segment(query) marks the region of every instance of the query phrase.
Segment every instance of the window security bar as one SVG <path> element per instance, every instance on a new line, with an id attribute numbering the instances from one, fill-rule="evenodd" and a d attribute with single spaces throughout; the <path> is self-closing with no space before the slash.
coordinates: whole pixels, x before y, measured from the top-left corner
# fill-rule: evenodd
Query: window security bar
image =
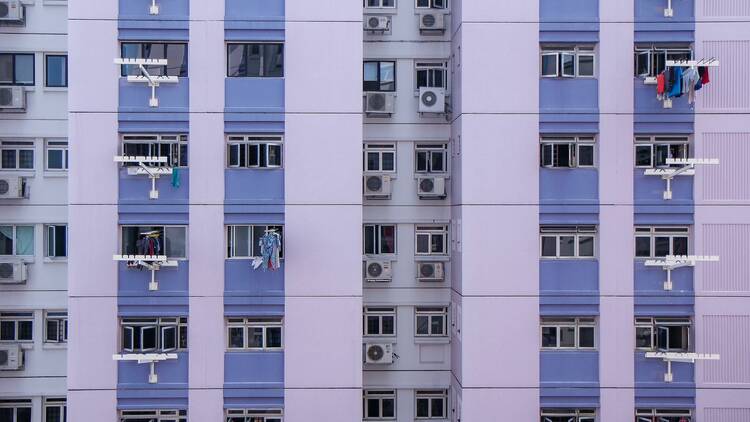
<path id="1" fill-rule="evenodd" d="M 148 383 L 153 384 L 158 383 L 158 376 L 155 372 L 155 363 L 168 360 L 174 360 L 179 357 L 176 353 L 149 353 L 145 354 L 113 354 L 113 360 L 118 361 L 135 361 L 139 364 L 150 364 L 150 371 L 148 377 Z"/>
<path id="2" fill-rule="evenodd" d="M 670 291 L 673 289 L 673 285 L 671 277 L 671 272 L 676 269 L 689 266 L 694 267 L 697 262 L 719 262 L 719 256 L 706 256 L 684 255 L 669 255 L 662 259 L 654 259 L 646 260 L 643 264 L 647 267 L 660 267 L 667 272 L 667 279 L 664 283 L 663 287 L 665 291 Z"/>
<path id="3" fill-rule="evenodd" d="M 113 161 L 121 163 L 133 163 L 138 164 L 139 167 L 132 167 L 128 168 L 128 175 L 147 175 L 151 180 L 152 187 L 149 193 L 149 199 L 158 199 L 159 193 L 156 187 L 156 180 L 162 175 L 171 175 L 173 172 L 173 168 L 165 166 L 151 167 L 145 165 L 149 163 L 166 164 L 168 161 L 167 157 L 162 157 L 154 156 L 150 157 L 144 156 L 115 156 Z"/>
<path id="4" fill-rule="evenodd" d="M 131 75 L 127 77 L 127 82 L 140 83 L 147 83 L 151 88 L 151 97 L 149 101 L 149 107 L 158 107 L 159 103 L 158 98 L 156 98 L 156 87 L 163 83 L 178 83 L 179 81 L 178 77 L 174 76 L 154 76 L 150 75 L 145 66 L 168 66 L 168 59 L 145 59 L 123 58 L 115 58 L 114 63 L 118 65 L 134 65 L 138 66 L 142 74 L 141 76 L 137 76 Z"/>
<path id="5" fill-rule="evenodd" d="M 720 360 L 720 354 L 714 354 L 684 353 L 676 352 L 647 352 L 645 355 L 646 358 L 657 358 L 662 360 L 667 363 L 667 371 L 664 375 L 664 381 L 668 383 L 673 382 L 672 362 L 694 363 L 699 360 Z"/>
<path id="6" fill-rule="evenodd" d="M 156 271 L 160 270 L 163 267 L 177 267 L 178 264 L 176 260 L 169 260 L 166 255 L 113 255 L 113 259 L 116 261 L 126 261 L 129 267 L 133 267 L 142 266 L 151 272 L 151 280 L 149 283 L 149 290 L 154 291 L 158 290 L 158 282 L 155 277 Z"/>
<path id="7" fill-rule="evenodd" d="M 649 176 L 661 176 L 666 182 L 666 188 L 663 194 L 663 200 L 671 200 L 672 198 L 671 182 L 674 177 L 679 176 L 695 176 L 695 165 L 719 165 L 719 159 L 681 159 L 669 158 L 665 160 L 667 165 L 683 165 L 683 167 L 677 168 L 653 168 L 645 170 L 644 175 Z"/>

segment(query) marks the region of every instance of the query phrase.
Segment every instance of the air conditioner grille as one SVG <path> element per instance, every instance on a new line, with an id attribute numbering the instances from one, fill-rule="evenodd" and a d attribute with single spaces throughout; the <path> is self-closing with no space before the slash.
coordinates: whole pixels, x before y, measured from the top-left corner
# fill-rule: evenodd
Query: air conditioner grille
<path id="1" fill-rule="evenodd" d="M 422 24 L 426 27 L 431 27 L 435 25 L 436 21 L 436 19 L 434 15 L 430 14 L 426 14 L 422 16 Z"/>
<path id="2" fill-rule="evenodd" d="M 13 277 L 14 272 L 14 268 L 13 264 L 9 263 L 0 263 L 0 278 L 3 279 L 8 279 Z"/>
<path id="3" fill-rule="evenodd" d="M 374 192 L 380 191 L 382 189 L 383 181 L 382 183 L 382 178 L 377 176 L 369 176 L 366 180 L 366 185 L 368 190 Z"/>
<path id="4" fill-rule="evenodd" d="M 424 105 L 428 106 L 432 106 L 436 104 L 437 100 L 437 95 L 432 91 L 425 91 L 422 95 L 421 100 Z"/>
<path id="5" fill-rule="evenodd" d="M 424 264 L 420 266 L 420 273 L 422 277 L 429 278 L 433 277 L 435 273 L 435 269 L 433 265 L 431 264 Z"/>
<path id="6" fill-rule="evenodd" d="M 368 105 L 371 110 L 384 110 L 386 103 L 386 99 L 384 94 L 375 94 L 368 96 Z"/>
<path id="7" fill-rule="evenodd" d="M 380 276 L 383 272 L 383 268 L 381 264 L 377 263 L 370 263 L 367 268 L 367 273 L 372 277 L 376 277 Z"/>
<path id="8" fill-rule="evenodd" d="M 434 189 L 434 183 L 433 179 L 427 178 L 420 180 L 420 189 L 422 192 L 426 192 L 428 193 L 433 191 Z"/>
<path id="9" fill-rule="evenodd" d="M 373 361 L 378 361 L 382 359 L 385 353 L 384 349 L 379 345 L 372 345 L 368 347 L 367 354 L 369 358 Z"/>
<path id="10" fill-rule="evenodd" d="M 0 179 L 0 195 L 4 195 L 8 193 L 10 188 L 10 185 L 7 180 L 3 179 Z"/>
<path id="11" fill-rule="evenodd" d="M 0 105 L 7 106 L 11 105 L 13 101 L 13 93 L 12 89 L 8 88 L 0 88 Z"/>
<path id="12" fill-rule="evenodd" d="M 370 28 L 377 28 L 379 25 L 380 20 L 376 17 L 372 17 L 368 19 L 368 24 Z"/>

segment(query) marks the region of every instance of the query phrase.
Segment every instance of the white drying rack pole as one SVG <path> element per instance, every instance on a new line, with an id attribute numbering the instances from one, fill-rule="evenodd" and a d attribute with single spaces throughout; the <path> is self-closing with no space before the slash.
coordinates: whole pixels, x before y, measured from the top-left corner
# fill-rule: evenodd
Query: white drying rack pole
<path id="1" fill-rule="evenodd" d="M 178 265 L 177 260 L 170 260 L 164 255 L 113 255 L 113 260 L 118 261 L 133 262 L 146 268 L 151 272 L 151 280 L 149 284 L 149 290 L 154 291 L 158 290 L 158 284 L 155 273 L 163 267 L 177 267 Z"/>
<path id="2" fill-rule="evenodd" d="M 167 157 L 147 156 L 115 156 L 113 161 L 121 163 L 131 163 L 138 164 L 139 167 L 135 168 L 128 168 L 128 174 L 135 175 L 147 175 L 151 179 L 152 187 L 149 193 L 149 199 L 158 199 L 159 193 L 156 187 L 156 180 L 162 175 L 169 175 L 173 173 L 173 168 L 164 166 L 156 167 L 150 167 L 145 164 L 165 164 L 168 162 Z"/>
<path id="3" fill-rule="evenodd" d="M 718 59 L 711 57 L 713 58 L 708 59 L 694 60 L 667 60 L 665 63 L 665 68 L 674 67 L 719 67 L 720 63 Z M 672 108 L 672 98 L 665 98 L 663 101 L 663 108 Z M 671 8 L 671 0 L 670 0 L 670 10 Z M 655 77 L 653 83 L 656 83 Z M 667 10 L 665 9 L 665 15 Z"/>
<path id="4" fill-rule="evenodd" d="M 666 188 L 663 194 L 663 200 L 671 200 L 672 198 L 671 182 L 674 177 L 679 176 L 693 176 L 695 173 L 695 165 L 719 165 L 719 159 L 697 159 L 693 158 L 689 159 L 673 159 L 671 158 L 666 160 L 666 164 L 671 165 L 682 165 L 682 167 L 676 168 L 659 168 L 647 169 L 644 171 L 644 175 L 649 176 L 661 176 L 662 179 L 666 181 Z"/>
<path id="5" fill-rule="evenodd" d="M 671 277 L 673 270 L 684 267 L 694 267 L 697 262 L 719 262 L 719 256 L 669 255 L 662 259 L 654 259 L 646 260 L 643 264 L 647 267 L 660 267 L 667 272 L 667 279 L 663 285 L 664 290 L 669 291 L 673 290 L 673 285 Z"/>
<path id="6" fill-rule="evenodd" d="M 178 83 L 179 81 L 178 77 L 174 76 L 154 76 L 150 75 L 145 66 L 168 66 L 168 60 L 164 59 L 145 59 L 123 58 L 115 58 L 113 63 L 120 65 L 131 65 L 138 66 L 142 75 L 140 76 L 129 75 L 127 78 L 128 82 L 141 83 L 147 83 L 151 88 L 151 97 L 149 101 L 149 107 L 158 107 L 159 103 L 158 99 L 156 96 L 156 88 L 163 83 Z"/>
<path id="7" fill-rule="evenodd" d="M 667 363 L 667 371 L 664 375 L 664 381 L 668 383 L 673 382 L 672 362 L 679 362 L 694 363 L 699 360 L 720 360 L 720 354 L 714 354 L 685 353 L 673 352 L 647 352 L 645 356 L 647 358 L 657 358 L 662 360 Z"/>
<path id="8" fill-rule="evenodd" d="M 155 371 L 155 363 L 162 361 L 179 359 L 177 353 L 153 353 L 137 354 L 117 354 L 113 355 L 113 360 L 118 361 L 135 361 L 139 364 L 150 364 L 150 369 L 148 377 L 148 383 L 153 384 L 158 382 L 158 376 Z"/>

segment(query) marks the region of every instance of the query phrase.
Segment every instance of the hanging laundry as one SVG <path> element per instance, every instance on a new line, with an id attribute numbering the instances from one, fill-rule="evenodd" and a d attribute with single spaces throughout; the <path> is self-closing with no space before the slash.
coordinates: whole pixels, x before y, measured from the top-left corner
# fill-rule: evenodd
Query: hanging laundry
<path id="1" fill-rule="evenodd" d="M 701 89 L 703 85 L 702 80 L 699 76 L 697 83 L 696 81 L 696 83 L 694 87 L 695 91 L 697 91 Z"/>
<path id="2" fill-rule="evenodd" d="M 688 97 L 688 104 L 693 104 L 695 101 L 695 85 L 701 80 L 697 69 L 690 67 L 683 72 L 682 79 L 682 92 L 687 93 Z"/>
<path id="3" fill-rule="evenodd" d="M 657 86 L 657 98 L 658 100 L 662 100 L 664 99 L 665 87 L 665 76 L 664 72 L 663 72 L 656 76 Z"/>
<path id="4" fill-rule="evenodd" d="M 710 81 L 709 72 L 709 68 L 704 66 L 702 66 L 697 69 L 701 78 L 701 81 L 703 85 L 708 84 Z"/>
<path id="5" fill-rule="evenodd" d="M 260 238 L 259 243 L 261 255 L 259 264 L 257 258 L 252 264 L 254 269 L 260 268 L 264 271 L 271 270 L 276 270 L 280 268 L 280 261 L 281 239 L 280 235 L 274 230 L 267 230 L 265 234 Z"/>
<path id="6" fill-rule="evenodd" d="M 674 76 L 674 80 L 671 91 L 669 93 L 668 97 L 680 97 L 683 95 L 682 88 L 682 75 L 683 71 L 681 67 L 673 67 Z"/>
<path id="7" fill-rule="evenodd" d="M 179 168 L 175 167 L 172 171 L 171 184 L 174 188 L 179 188 L 180 186 L 180 175 Z"/>

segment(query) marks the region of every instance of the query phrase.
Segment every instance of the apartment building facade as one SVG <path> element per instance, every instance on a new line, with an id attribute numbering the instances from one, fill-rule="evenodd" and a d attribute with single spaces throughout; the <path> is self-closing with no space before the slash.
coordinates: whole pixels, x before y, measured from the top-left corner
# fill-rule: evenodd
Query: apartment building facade
<path id="1" fill-rule="evenodd" d="M 742 166 L 750 158 L 746 66 L 750 51 L 746 6 L 735 0 L 538 1 L 382 0 L 312 3 L 299 1 L 75 0 L 69 7 L 71 82 L 69 128 L 74 165 L 70 169 L 70 343 L 68 388 L 69 420 L 141 421 L 422 420 L 451 421 L 738 421 L 750 417 L 746 348 L 750 327 L 747 208 L 750 197 Z M 669 82 L 680 71 L 690 83 Z"/>
<path id="2" fill-rule="evenodd" d="M 21 422 L 63 422 L 66 413 L 67 297 L 67 185 L 68 157 L 67 122 L 67 1 L 0 1 L 0 201 L 0 390 L 0 419 Z"/>

